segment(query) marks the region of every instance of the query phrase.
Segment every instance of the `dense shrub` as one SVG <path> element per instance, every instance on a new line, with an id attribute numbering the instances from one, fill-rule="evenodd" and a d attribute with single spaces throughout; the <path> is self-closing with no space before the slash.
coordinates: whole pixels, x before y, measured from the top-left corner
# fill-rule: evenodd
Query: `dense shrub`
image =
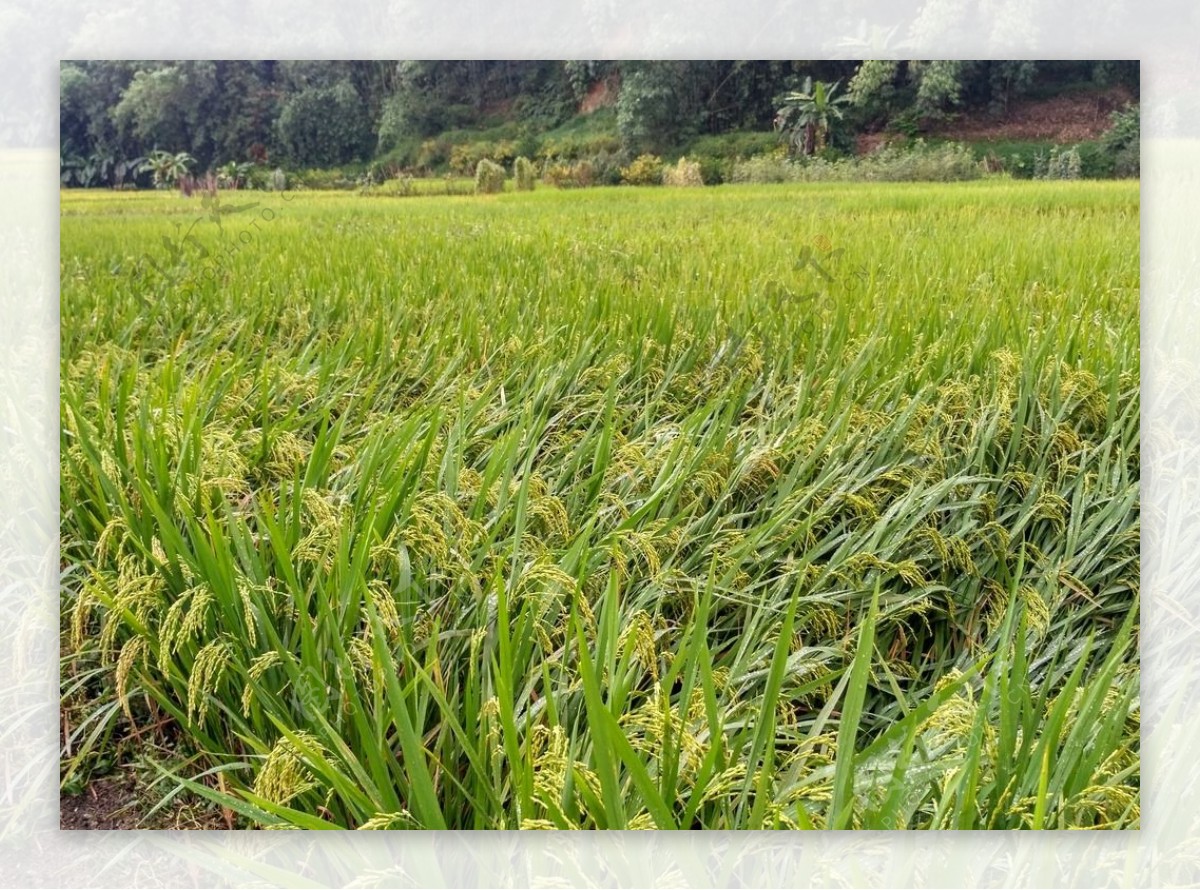
<path id="1" fill-rule="evenodd" d="M 1113 152 L 1104 144 L 1103 140 L 1093 140 L 1082 142 L 1073 147 L 1080 157 L 1080 163 L 1081 169 L 1080 178 L 1090 179 L 1111 178 L 1117 175 Z"/>
<path id="2" fill-rule="evenodd" d="M 513 164 L 513 177 L 516 191 L 532 191 L 534 188 L 534 168 L 532 162 L 527 158 L 523 156 L 517 157 Z"/>
<path id="3" fill-rule="evenodd" d="M 663 185 L 678 187 L 696 187 L 704 185 L 699 162 L 689 160 L 685 157 L 681 157 L 675 165 L 664 167 L 662 175 Z"/>
<path id="4" fill-rule="evenodd" d="M 548 160 L 544 163 L 542 175 L 543 182 L 557 188 L 571 187 L 571 174 L 572 164 L 565 161 Z"/>
<path id="5" fill-rule="evenodd" d="M 1035 160 L 1034 177 L 1040 179 L 1067 180 L 1080 178 L 1082 166 L 1080 152 L 1074 148 L 1062 150 L 1054 146 L 1047 157 L 1039 154 Z"/>
<path id="6" fill-rule="evenodd" d="M 361 158 L 368 153 L 371 136 L 371 122 L 367 109 L 355 88 L 347 79 L 328 87 L 304 89 L 290 98 L 283 107 L 276 125 L 277 137 L 287 157 L 297 166 L 333 166 Z"/>
<path id="7" fill-rule="evenodd" d="M 928 148 L 920 139 L 913 148 L 908 149 L 898 146 L 886 148 L 862 159 L 858 163 L 863 179 L 877 181 L 956 181 L 978 179 L 984 174 L 983 166 L 966 146 L 958 143 L 945 144 Z"/>
<path id="8" fill-rule="evenodd" d="M 733 163 L 728 178 L 731 183 L 757 183 L 761 184 L 800 181 L 802 164 L 777 154 L 757 156 Z"/>
<path id="9" fill-rule="evenodd" d="M 705 185 L 718 185 L 728 180 L 735 160 L 711 155 L 695 155 L 694 160 L 698 163 L 702 179 Z"/>
<path id="10" fill-rule="evenodd" d="M 555 160 L 546 162 L 543 171 L 543 182 L 558 188 L 578 188 L 591 186 L 597 184 L 597 173 L 595 165 L 590 160 L 584 160 L 573 162 Z"/>
<path id="11" fill-rule="evenodd" d="M 475 194 L 495 194 L 503 191 L 506 178 L 504 168 L 489 159 L 483 159 L 477 162 L 475 174 Z"/>
<path id="12" fill-rule="evenodd" d="M 471 175 L 477 168 L 479 161 L 487 159 L 504 166 L 512 162 L 517 154 L 516 143 L 510 140 L 496 141 L 479 141 L 454 145 L 450 150 L 449 163 L 451 172 L 460 175 Z"/>
<path id="13" fill-rule="evenodd" d="M 620 140 L 609 134 L 568 136 L 556 138 L 547 138 L 542 141 L 537 153 L 538 157 L 543 160 L 564 160 L 573 161 L 595 156 L 601 153 L 615 153 L 621 150 Z"/>
<path id="14" fill-rule="evenodd" d="M 642 154 L 621 170 L 621 178 L 624 183 L 631 185 L 658 185 L 662 183 L 663 175 L 663 162 L 658 156 L 650 154 Z"/>
<path id="15" fill-rule="evenodd" d="M 763 156 L 736 163 L 729 178 L 734 182 L 761 183 L 820 181 L 958 181 L 980 178 L 984 173 L 982 163 L 976 160 L 970 150 L 961 144 L 947 144 L 930 147 L 918 139 L 911 147 L 890 146 L 867 156 L 830 161 L 822 157 L 804 162 L 792 161 L 778 155 Z"/>
<path id="16" fill-rule="evenodd" d="M 304 169 L 291 174 L 294 184 L 300 188 L 316 190 L 347 190 L 355 188 L 359 185 L 359 180 L 365 170 L 361 165 L 349 166 L 329 169 Z"/>
<path id="17" fill-rule="evenodd" d="M 611 186 L 620 185 L 622 181 L 622 169 L 630 160 L 629 155 L 621 149 L 614 150 L 601 150 L 587 159 L 593 170 L 595 184 Z"/>
<path id="18" fill-rule="evenodd" d="M 715 135 L 708 135 L 696 138 L 687 145 L 687 156 L 694 158 L 702 157 L 721 158 L 731 161 L 769 153 L 781 144 L 781 135 L 773 131 L 739 131 Z"/>
<path id="19" fill-rule="evenodd" d="M 448 164 L 453 146 L 449 141 L 443 138 L 429 139 L 422 142 L 417 153 L 415 164 L 418 169 L 428 172 L 443 168 Z"/>
<path id="20" fill-rule="evenodd" d="M 1132 105 L 1122 110 L 1114 112 L 1110 117 L 1113 127 L 1101 137 L 1101 144 L 1112 159 L 1114 175 L 1133 178 L 1140 174 L 1140 106 Z"/>

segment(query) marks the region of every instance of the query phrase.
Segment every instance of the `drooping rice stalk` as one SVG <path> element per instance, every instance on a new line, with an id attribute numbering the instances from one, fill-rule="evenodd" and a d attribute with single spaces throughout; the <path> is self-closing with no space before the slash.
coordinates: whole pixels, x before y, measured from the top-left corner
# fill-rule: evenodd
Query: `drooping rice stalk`
<path id="1" fill-rule="evenodd" d="M 163 767 L 254 826 L 317 828 L 978 828 L 1137 827 L 1139 819 L 1137 608 L 1139 566 L 1138 198 L 1136 184 L 987 182 L 946 186 L 825 186 L 512 194 L 479 199 L 388 201 L 319 195 L 261 198 L 271 216 L 200 223 L 170 252 L 161 238 L 194 222 L 189 202 L 142 194 L 64 197 L 62 232 L 62 555 L 71 566 L 63 592 L 63 704 L 93 717 L 78 724 L 63 779 L 79 777 L 132 726 L 182 738 L 181 760 Z"/>

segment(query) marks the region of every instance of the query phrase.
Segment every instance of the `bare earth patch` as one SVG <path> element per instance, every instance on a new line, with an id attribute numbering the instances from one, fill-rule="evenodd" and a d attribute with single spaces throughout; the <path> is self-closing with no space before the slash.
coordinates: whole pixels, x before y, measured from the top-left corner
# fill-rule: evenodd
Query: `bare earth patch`
<path id="1" fill-rule="evenodd" d="M 60 830 L 125 830 L 139 828 L 143 815 L 132 780 L 127 776 L 118 775 L 94 780 L 80 793 L 75 795 L 60 794 Z"/>
<path id="2" fill-rule="evenodd" d="M 1096 138 L 1110 127 L 1109 115 L 1134 100 L 1132 93 L 1123 86 L 1100 92 L 1069 93 L 1043 100 L 1020 100 L 1012 104 L 1005 115 L 997 117 L 983 116 L 955 121 L 935 129 L 930 135 L 973 141 L 1020 140 L 1050 140 L 1063 145 Z"/>
<path id="3" fill-rule="evenodd" d="M 94 779 L 78 794 L 60 793 L 60 830 L 173 830 L 180 829 L 203 830 L 219 830 L 233 828 L 232 814 L 221 814 L 215 806 L 187 794 L 179 795 L 169 804 L 150 816 L 154 803 L 144 788 L 139 789 L 135 775 L 129 772 L 120 772 L 112 775 Z"/>
<path id="4" fill-rule="evenodd" d="M 983 114 L 955 119 L 934 127 L 925 136 L 971 142 L 1026 140 L 1049 141 L 1064 145 L 1097 138 L 1111 127 L 1110 114 L 1135 100 L 1133 94 L 1123 86 L 1107 90 L 1070 93 L 1043 100 L 1017 100 L 1004 115 Z M 905 142 L 904 136 L 886 132 L 861 133 L 856 139 L 856 155 L 867 155 L 893 142 Z"/>

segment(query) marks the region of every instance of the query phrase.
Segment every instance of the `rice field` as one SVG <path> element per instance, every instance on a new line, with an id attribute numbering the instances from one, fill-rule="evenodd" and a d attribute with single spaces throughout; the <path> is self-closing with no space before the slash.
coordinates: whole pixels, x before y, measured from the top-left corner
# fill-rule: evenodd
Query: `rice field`
<path id="1" fill-rule="evenodd" d="M 552 191 L 475 198 L 224 192 L 217 202 L 160 193 L 63 193 L 61 228 L 61 477 L 63 785 L 78 784 L 113 759 L 150 758 L 157 795 L 180 789 L 216 801 L 239 827 L 321 829 L 1139 828 L 1139 196 L 1136 182 L 985 182 L 961 184 L 828 184 Z"/>

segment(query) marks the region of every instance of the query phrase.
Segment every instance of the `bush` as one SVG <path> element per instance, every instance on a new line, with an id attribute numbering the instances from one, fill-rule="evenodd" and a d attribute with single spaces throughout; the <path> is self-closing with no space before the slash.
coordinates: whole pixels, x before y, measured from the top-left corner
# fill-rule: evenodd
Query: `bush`
<path id="1" fill-rule="evenodd" d="M 460 175 L 471 175 L 481 160 L 487 159 L 503 166 L 512 162 L 516 155 L 516 144 L 508 139 L 499 142 L 481 141 L 454 145 L 450 150 L 449 161 L 451 172 Z"/>
<path id="2" fill-rule="evenodd" d="M 837 160 L 818 158 L 803 162 L 793 161 L 776 154 L 754 158 L 735 164 L 730 177 L 732 182 L 751 183 L 807 182 L 816 181 L 960 181 L 980 178 L 983 174 L 983 166 L 964 145 L 953 143 L 928 148 L 922 140 L 918 140 L 910 147 L 890 146 L 867 156 Z"/>
<path id="3" fill-rule="evenodd" d="M 579 135 L 544 139 L 538 152 L 538 157 L 544 160 L 563 160 L 574 161 L 590 157 L 604 152 L 615 153 L 621 150 L 620 140 L 613 135 L 601 134 L 600 135 L 584 136 Z"/>
<path id="4" fill-rule="evenodd" d="M 557 188 L 569 187 L 573 185 L 572 178 L 572 165 L 568 162 L 548 160 L 543 166 L 542 178 L 545 183 Z"/>
<path id="5" fill-rule="evenodd" d="M 288 158 L 298 166 L 343 164 L 368 154 L 371 132 L 371 121 L 366 107 L 354 86 L 346 79 L 326 88 L 307 88 L 292 96 L 284 105 L 276 123 L 277 137 Z"/>
<path id="6" fill-rule="evenodd" d="M 526 157 L 522 156 L 517 158 L 513 163 L 513 177 L 516 191 L 532 191 L 534 188 L 534 170 L 532 162 Z"/>
<path id="7" fill-rule="evenodd" d="M 1112 159 L 1114 175 L 1124 177 L 1136 177 L 1140 175 L 1140 106 L 1131 105 L 1122 110 L 1113 112 L 1109 117 L 1114 126 L 1101 137 L 1101 144 Z"/>
<path id="8" fill-rule="evenodd" d="M 1089 179 L 1110 178 L 1126 173 L 1117 174 L 1114 152 L 1110 151 L 1101 140 L 1093 140 L 1079 143 L 1073 148 L 1079 153 L 1081 162 L 1081 178 Z"/>
<path id="9" fill-rule="evenodd" d="M 852 177 L 875 181 L 961 181 L 981 178 L 984 171 L 983 165 L 966 146 L 959 143 L 950 143 L 928 148 L 922 140 L 917 140 L 912 148 L 906 149 L 900 146 L 889 147 L 866 157 L 849 161 L 851 165 L 858 164 L 860 176 Z"/>
<path id="10" fill-rule="evenodd" d="M 1040 155 L 1035 159 L 1035 167 L 1034 178 L 1043 179 L 1062 180 L 1079 179 L 1081 174 L 1082 166 L 1081 156 L 1078 150 L 1073 148 L 1060 151 L 1058 147 L 1054 147 L 1050 151 L 1049 155 L 1044 158 Z"/>
<path id="11" fill-rule="evenodd" d="M 445 167 L 449 162 L 452 145 L 446 140 L 442 138 L 424 140 L 417 151 L 415 164 L 418 169 L 428 172 Z"/>
<path id="12" fill-rule="evenodd" d="M 546 163 L 543 170 L 543 182 L 558 188 L 570 188 L 587 187 L 597 184 L 597 166 L 589 160 L 583 160 L 572 163 L 559 160 L 553 160 Z"/>
<path id="13" fill-rule="evenodd" d="M 705 185 L 718 185 L 728 181 L 733 165 L 735 161 L 731 159 L 712 155 L 700 155 L 694 157 L 699 166 L 701 177 Z"/>
<path id="14" fill-rule="evenodd" d="M 732 161 L 770 153 L 781 144 L 781 135 L 773 131 L 743 131 L 698 137 L 687 144 L 687 156 L 695 158 L 704 156 Z"/>
<path id="15" fill-rule="evenodd" d="M 621 169 L 621 178 L 624 183 L 631 185 L 658 185 L 662 183 L 663 175 L 663 162 L 658 156 L 650 154 L 642 154 L 633 160 L 628 166 Z"/>
<path id="16" fill-rule="evenodd" d="M 577 162 L 574 166 L 572 171 L 575 187 L 589 187 L 595 184 L 596 178 L 595 165 L 589 160 L 585 159 Z"/>
<path id="17" fill-rule="evenodd" d="M 391 197 L 411 197 L 420 193 L 416 186 L 416 182 L 412 176 L 402 175 L 388 180 L 381 184 L 379 188 L 373 190 L 373 194 Z"/>
<path id="18" fill-rule="evenodd" d="M 762 184 L 801 181 L 801 164 L 776 154 L 761 155 L 732 163 L 728 181 L 736 183 L 757 183 Z"/>
<path id="19" fill-rule="evenodd" d="M 599 185 L 617 186 L 622 183 L 622 169 L 630 160 L 629 155 L 621 150 L 609 150 L 605 149 L 598 152 L 588 160 L 593 169 L 595 183 Z"/>
<path id="20" fill-rule="evenodd" d="M 348 167 L 328 169 L 311 169 L 301 170 L 291 175 L 297 187 L 314 190 L 346 190 L 353 189 L 359 186 L 359 179 L 364 171 L 359 167 Z"/>
<path id="21" fill-rule="evenodd" d="M 506 175 L 503 167 L 488 159 L 478 161 L 475 174 L 475 194 L 494 194 L 503 192 Z"/>
<path id="22" fill-rule="evenodd" d="M 663 169 L 662 180 L 664 185 L 676 187 L 697 187 L 705 185 L 702 177 L 700 164 L 695 161 L 691 161 L 682 156 L 674 166 L 668 166 Z"/>

